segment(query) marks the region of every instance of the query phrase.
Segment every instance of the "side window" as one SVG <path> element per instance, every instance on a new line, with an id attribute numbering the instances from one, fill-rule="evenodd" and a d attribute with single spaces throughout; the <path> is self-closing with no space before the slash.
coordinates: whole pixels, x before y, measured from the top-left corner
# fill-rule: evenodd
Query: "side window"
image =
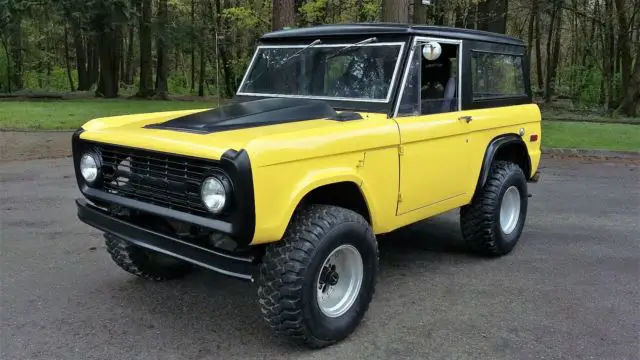
<path id="1" fill-rule="evenodd" d="M 433 60 L 428 60 L 423 57 L 423 44 L 417 44 L 410 61 L 408 73 L 397 116 L 409 116 L 426 115 L 458 111 L 458 53 L 459 45 L 442 43 L 440 56 Z"/>
<path id="2" fill-rule="evenodd" d="M 472 52 L 471 62 L 473 91 L 473 99 L 478 100 L 505 97 L 513 97 L 526 96 L 526 92 L 524 83 L 523 62 L 523 56 L 477 52 Z"/>

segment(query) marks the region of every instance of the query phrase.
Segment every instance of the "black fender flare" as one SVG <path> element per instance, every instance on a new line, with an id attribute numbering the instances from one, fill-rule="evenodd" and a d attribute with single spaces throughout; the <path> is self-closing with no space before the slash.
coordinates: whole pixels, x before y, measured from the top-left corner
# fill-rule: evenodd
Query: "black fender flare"
<path id="1" fill-rule="evenodd" d="M 506 134 L 505 135 L 501 135 L 493 139 L 488 145 L 484 156 L 480 174 L 476 188 L 476 192 L 484 186 L 488 178 L 492 164 L 498 151 L 503 147 L 515 144 L 520 145 L 527 149 L 526 144 L 518 134 Z M 531 167 L 531 160 L 527 151 L 526 161 L 528 161 L 527 165 L 530 170 Z M 525 174 L 528 179 L 531 174 Z"/>

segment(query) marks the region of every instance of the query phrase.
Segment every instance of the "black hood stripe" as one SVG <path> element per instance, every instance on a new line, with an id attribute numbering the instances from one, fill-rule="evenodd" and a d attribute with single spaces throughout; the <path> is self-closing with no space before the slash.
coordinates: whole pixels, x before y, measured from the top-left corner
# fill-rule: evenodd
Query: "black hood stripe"
<path id="1" fill-rule="evenodd" d="M 362 119 L 358 114 L 338 114 L 328 103 L 319 100 L 284 98 L 270 98 L 230 104 L 214 109 L 188 115 L 160 123 L 148 125 L 144 128 L 161 129 L 206 134 L 223 131 L 279 124 L 318 119 L 329 119 L 339 121 Z"/>

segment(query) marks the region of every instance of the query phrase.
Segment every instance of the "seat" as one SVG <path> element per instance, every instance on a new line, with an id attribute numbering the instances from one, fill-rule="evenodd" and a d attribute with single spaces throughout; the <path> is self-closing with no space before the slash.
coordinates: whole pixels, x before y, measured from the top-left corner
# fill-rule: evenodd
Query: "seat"
<path id="1" fill-rule="evenodd" d="M 457 81 L 456 77 L 451 77 L 447 82 L 444 92 L 444 99 L 442 102 L 440 112 L 443 113 L 452 111 L 452 103 L 456 96 Z"/>

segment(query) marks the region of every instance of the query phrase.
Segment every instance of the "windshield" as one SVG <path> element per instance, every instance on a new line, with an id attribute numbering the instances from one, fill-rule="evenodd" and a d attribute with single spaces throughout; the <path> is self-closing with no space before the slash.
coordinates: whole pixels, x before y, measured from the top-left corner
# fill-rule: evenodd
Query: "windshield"
<path id="1" fill-rule="evenodd" d="M 316 45 L 301 52 L 299 51 L 309 45 L 291 46 L 259 46 L 252 63 L 238 91 L 238 95 L 298 97 L 325 99 L 379 102 L 387 102 L 390 97 L 392 84 L 396 76 L 403 43 L 375 43 L 344 49 L 348 44 Z"/>

